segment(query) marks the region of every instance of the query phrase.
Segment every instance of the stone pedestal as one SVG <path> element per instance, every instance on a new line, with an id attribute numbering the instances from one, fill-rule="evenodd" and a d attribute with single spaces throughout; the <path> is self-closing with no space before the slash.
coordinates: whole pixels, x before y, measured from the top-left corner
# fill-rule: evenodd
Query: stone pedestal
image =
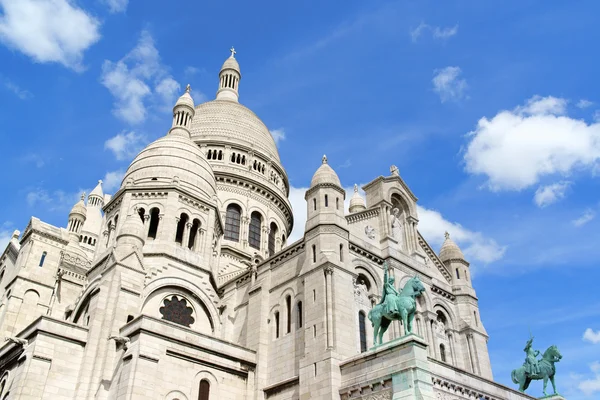
<path id="1" fill-rule="evenodd" d="M 554 394 L 545 396 L 538 398 L 541 400 L 566 400 L 562 395 L 558 394 Z"/>
<path id="2" fill-rule="evenodd" d="M 431 400 L 435 399 L 427 357 L 427 343 L 419 336 L 412 334 L 391 341 L 343 362 L 340 366 L 342 383 L 340 393 L 342 399 L 365 399 L 377 393 L 381 398 L 397 400 L 402 399 L 416 399 Z"/>

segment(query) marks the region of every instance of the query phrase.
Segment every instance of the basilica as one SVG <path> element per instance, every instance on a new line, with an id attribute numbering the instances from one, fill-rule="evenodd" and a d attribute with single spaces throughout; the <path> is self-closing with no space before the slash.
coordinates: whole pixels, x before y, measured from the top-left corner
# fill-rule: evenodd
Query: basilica
<path id="1" fill-rule="evenodd" d="M 0 260 L 0 399 L 154 399 L 159 400 L 256 399 L 364 399 L 512 400 L 533 398 L 494 382 L 487 346 L 488 337 L 480 314 L 468 261 L 448 233 L 438 254 L 420 233 L 416 197 L 393 165 L 388 176 L 378 176 L 362 187 L 364 198 L 356 186 L 347 211 L 344 206 L 346 193 L 326 156 L 313 162 L 315 173 L 305 194 L 307 218 L 301 240 L 288 242 L 295 218 L 289 199 L 290 184 L 272 135 L 259 117 L 238 101 L 242 74 L 233 52 L 220 68 L 216 99 L 196 105 L 188 90 L 174 104 L 172 126 L 164 136 L 146 146 L 131 162 L 116 194 L 105 194 L 101 183 L 74 205 L 63 226 L 57 227 L 32 217 L 22 232 L 15 231 Z M 385 275 L 394 277 L 397 289 L 416 276 L 426 289 L 417 299 L 412 333 L 399 321 L 392 322 L 381 345 L 375 346 L 369 311 L 381 301 Z"/>

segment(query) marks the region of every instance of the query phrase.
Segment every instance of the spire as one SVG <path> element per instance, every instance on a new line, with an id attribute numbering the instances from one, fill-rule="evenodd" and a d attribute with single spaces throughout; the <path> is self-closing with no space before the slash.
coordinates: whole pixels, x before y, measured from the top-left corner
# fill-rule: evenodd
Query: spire
<path id="1" fill-rule="evenodd" d="M 322 164 L 317 170 L 313 176 L 311 183 L 311 188 L 317 185 L 322 184 L 333 184 L 341 188 L 341 184 L 339 178 L 336 173 L 328 164 L 328 160 L 326 155 L 323 155 L 322 160 Z"/>
<path id="2" fill-rule="evenodd" d="M 187 137 L 190 138 L 190 129 L 192 120 L 195 114 L 195 107 L 193 99 L 190 94 L 191 90 L 191 86 L 187 83 L 186 89 L 182 96 L 179 97 L 173 109 L 173 120 L 172 127 L 168 134 L 173 134 Z"/>
<path id="3" fill-rule="evenodd" d="M 240 68 L 235 56 L 236 52 L 232 46 L 230 50 L 231 54 L 225 61 L 219 73 L 219 78 L 220 80 L 219 87 L 216 98 L 219 100 L 226 100 L 238 102 L 239 96 L 238 88 L 241 77 Z"/>
<path id="4" fill-rule="evenodd" d="M 69 214 L 67 230 L 76 237 L 79 233 L 86 219 L 87 213 L 87 209 L 84 202 L 85 198 L 85 192 L 83 192 L 81 196 L 79 201 L 74 205 Z"/>
<path id="5" fill-rule="evenodd" d="M 457 244 L 450 238 L 450 234 L 446 231 L 444 235 L 445 239 L 440 250 L 439 257 L 441 261 L 445 262 L 451 260 L 464 260 L 464 256 L 461 250 Z"/>

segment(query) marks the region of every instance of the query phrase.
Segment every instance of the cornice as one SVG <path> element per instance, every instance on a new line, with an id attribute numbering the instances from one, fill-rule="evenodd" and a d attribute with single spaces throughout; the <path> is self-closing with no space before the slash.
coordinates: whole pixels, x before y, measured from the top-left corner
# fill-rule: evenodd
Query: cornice
<path id="1" fill-rule="evenodd" d="M 347 222 L 350 224 L 370 219 L 374 217 L 378 217 L 380 213 L 380 207 L 373 207 L 368 209 L 351 214 L 347 215 L 346 218 Z"/>

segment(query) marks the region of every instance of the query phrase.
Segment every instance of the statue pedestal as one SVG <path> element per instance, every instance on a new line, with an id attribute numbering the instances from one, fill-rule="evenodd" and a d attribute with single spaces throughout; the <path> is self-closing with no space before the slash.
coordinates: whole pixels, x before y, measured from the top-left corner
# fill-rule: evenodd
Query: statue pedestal
<path id="1" fill-rule="evenodd" d="M 429 400 L 435 400 L 432 381 L 427 356 L 427 344 L 424 339 L 414 334 L 410 334 L 379 346 L 343 362 L 340 366 L 342 377 L 342 388 L 341 393 L 351 393 L 357 390 L 364 395 L 375 391 L 385 392 L 387 397 L 394 400 L 412 400 L 416 399 Z"/>
<path id="2" fill-rule="evenodd" d="M 566 400 L 562 395 L 558 394 L 554 394 L 545 396 L 538 398 L 541 400 Z"/>

